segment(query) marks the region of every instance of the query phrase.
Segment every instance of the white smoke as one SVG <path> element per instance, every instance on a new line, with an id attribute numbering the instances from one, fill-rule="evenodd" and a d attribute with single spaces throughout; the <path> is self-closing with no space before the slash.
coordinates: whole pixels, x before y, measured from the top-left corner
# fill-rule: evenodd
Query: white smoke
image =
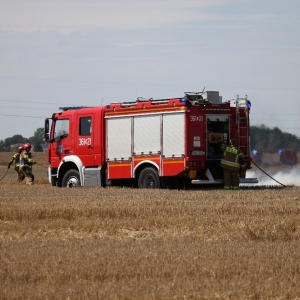
<path id="1" fill-rule="evenodd" d="M 257 178 L 259 183 L 255 184 L 251 184 L 251 186 L 281 186 L 281 184 L 285 185 L 289 185 L 300 186 L 300 166 L 296 166 L 294 167 L 286 167 L 268 168 L 264 169 L 263 167 L 260 169 L 264 170 L 262 171 L 256 167 L 255 170 L 247 171 L 246 178 Z M 244 184 L 240 186 L 249 186 L 249 184 Z M 267 173 L 268 175 L 264 174 Z M 271 177 L 267 176 L 270 175 Z"/>

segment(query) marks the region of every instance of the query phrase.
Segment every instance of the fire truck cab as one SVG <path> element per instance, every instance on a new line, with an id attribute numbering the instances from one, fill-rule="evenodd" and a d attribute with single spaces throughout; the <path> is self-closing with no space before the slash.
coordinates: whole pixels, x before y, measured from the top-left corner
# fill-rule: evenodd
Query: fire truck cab
<path id="1" fill-rule="evenodd" d="M 185 93 L 184 97 L 165 99 L 138 99 L 132 102 L 119 102 L 97 107 L 62 107 L 60 112 L 53 114 L 51 118 L 45 119 L 45 139 L 48 143 L 49 180 L 53 186 L 67 187 L 120 185 L 142 188 L 178 188 L 192 185 L 223 184 L 223 174 L 219 164 L 221 157 L 220 142 L 227 144 L 232 137 L 236 138 L 245 158 L 247 169 L 251 169 L 250 146 L 250 132 L 249 115 L 251 105 L 247 98 L 238 98 L 224 102 L 217 91 L 208 91 L 196 93 Z M 257 178 L 241 178 L 240 183 L 257 183 Z"/>

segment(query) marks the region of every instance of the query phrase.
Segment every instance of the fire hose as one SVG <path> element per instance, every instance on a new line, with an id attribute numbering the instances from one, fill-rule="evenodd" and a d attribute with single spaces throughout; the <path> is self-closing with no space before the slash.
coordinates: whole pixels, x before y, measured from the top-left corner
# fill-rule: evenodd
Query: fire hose
<path id="1" fill-rule="evenodd" d="M 273 180 L 275 181 L 284 187 L 288 187 L 287 186 L 281 183 L 268 174 L 263 170 L 252 160 L 251 162 L 260 170 L 269 177 Z"/>
<path id="2" fill-rule="evenodd" d="M 41 164 L 37 163 L 34 164 L 41 166 L 45 168 L 48 168 L 48 166 L 45 166 Z"/>
<path id="3" fill-rule="evenodd" d="M 1 182 L 7 174 L 9 170 L 9 168 L 8 168 L 5 173 L 0 180 Z"/>

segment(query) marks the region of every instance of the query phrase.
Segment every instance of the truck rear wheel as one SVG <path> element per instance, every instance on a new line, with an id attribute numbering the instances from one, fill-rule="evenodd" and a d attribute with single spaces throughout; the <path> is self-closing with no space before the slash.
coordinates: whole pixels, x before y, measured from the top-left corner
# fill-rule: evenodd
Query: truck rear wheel
<path id="1" fill-rule="evenodd" d="M 76 187 L 80 187 L 80 179 L 79 172 L 76 170 L 72 170 L 74 169 L 67 171 L 64 176 L 62 182 L 62 186 L 65 187 L 71 188 Z"/>
<path id="2" fill-rule="evenodd" d="M 157 170 L 153 168 L 149 167 L 143 169 L 139 175 L 138 182 L 138 188 L 151 188 L 153 189 L 160 188 L 160 181 Z"/>

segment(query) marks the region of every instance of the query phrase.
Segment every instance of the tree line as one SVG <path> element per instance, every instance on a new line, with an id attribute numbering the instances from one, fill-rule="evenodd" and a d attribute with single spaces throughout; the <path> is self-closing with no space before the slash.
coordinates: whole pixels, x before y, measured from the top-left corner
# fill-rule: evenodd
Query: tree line
<path id="1" fill-rule="evenodd" d="M 284 148 L 290 148 L 295 149 L 298 153 L 300 150 L 300 138 L 293 134 L 288 133 L 281 131 L 278 127 L 272 128 L 267 127 L 267 126 L 263 124 L 259 126 L 250 126 L 250 137 L 251 149 L 269 151 L 277 151 Z"/>
<path id="2" fill-rule="evenodd" d="M 267 126 L 263 124 L 259 126 L 250 126 L 250 137 L 251 149 L 270 151 L 277 151 L 283 148 L 292 148 L 299 152 L 300 150 L 300 139 L 295 135 L 281 131 L 278 127 L 272 128 L 267 127 Z M 0 151 L 5 152 L 16 151 L 19 145 L 29 142 L 33 145 L 34 151 L 39 152 L 44 151 L 42 146 L 44 143 L 44 128 L 37 128 L 32 137 L 26 138 L 21 135 L 15 135 L 4 140 L 0 140 Z"/>
<path id="3" fill-rule="evenodd" d="M 35 152 L 43 152 L 43 148 L 42 146 L 44 143 L 44 139 L 43 141 L 44 135 L 44 129 L 42 126 L 41 128 L 37 128 L 32 137 L 26 138 L 21 135 L 15 135 L 11 137 L 9 137 L 3 140 L 0 140 L 0 151 L 3 152 L 16 152 L 18 147 L 23 144 L 27 142 L 31 143 Z"/>

